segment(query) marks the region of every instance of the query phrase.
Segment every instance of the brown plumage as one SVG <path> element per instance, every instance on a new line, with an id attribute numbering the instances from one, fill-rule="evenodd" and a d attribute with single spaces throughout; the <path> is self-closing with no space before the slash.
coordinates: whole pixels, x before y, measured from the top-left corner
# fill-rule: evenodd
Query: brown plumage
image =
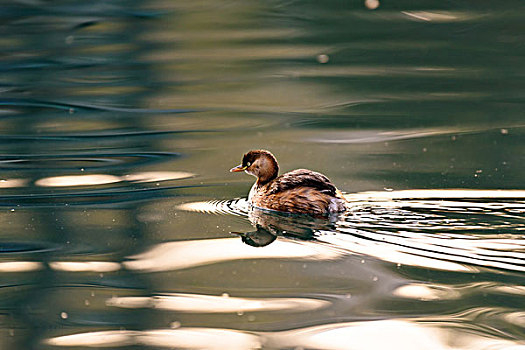
<path id="1" fill-rule="evenodd" d="M 316 216 L 345 211 L 345 202 L 340 193 L 327 177 L 319 173 L 305 169 L 298 169 L 278 176 L 279 166 L 273 154 L 265 150 L 256 150 L 245 153 L 241 165 L 234 167 L 229 171 L 236 172 L 244 171 L 249 174 L 254 176 L 258 179 L 250 191 L 249 200 L 254 206 L 274 210 L 295 213 L 308 214 Z"/>

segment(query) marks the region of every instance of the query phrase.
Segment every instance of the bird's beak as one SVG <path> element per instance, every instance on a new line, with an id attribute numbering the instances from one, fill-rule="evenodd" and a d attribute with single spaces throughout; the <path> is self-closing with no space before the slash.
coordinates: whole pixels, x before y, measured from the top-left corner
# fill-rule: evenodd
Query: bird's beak
<path id="1" fill-rule="evenodd" d="M 245 170 L 246 170 L 247 167 L 243 167 L 242 165 L 239 165 L 235 167 L 231 169 L 230 168 L 230 172 L 241 172 Z"/>

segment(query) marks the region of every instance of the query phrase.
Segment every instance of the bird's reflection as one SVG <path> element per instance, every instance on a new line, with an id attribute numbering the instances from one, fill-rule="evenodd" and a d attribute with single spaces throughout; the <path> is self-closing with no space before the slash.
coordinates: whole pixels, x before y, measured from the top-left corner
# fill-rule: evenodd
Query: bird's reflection
<path id="1" fill-rule="evenodd" d="M 305 215 L 280 212 L 251 207 L 248 213 L 248 217 L 255 230 L 247 232 L 231 232 L 239 235 L 244 243 L 254 247 L 263 247 L 268 245 L 275 241 L 280 236 L 305 240 L 311 240 L 315 239 L 315 232 L 322 230 L 330 231 L 335 229 L 335 225 L 340 215 L 334 214 L 328 217 L 314 217 Z"/>

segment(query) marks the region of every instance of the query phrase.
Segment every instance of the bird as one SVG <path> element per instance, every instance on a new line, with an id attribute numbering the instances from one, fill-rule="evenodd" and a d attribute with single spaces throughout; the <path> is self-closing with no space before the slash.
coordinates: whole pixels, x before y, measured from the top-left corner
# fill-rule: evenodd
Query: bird
<path id="1" fill-rule="evenodd" d="M 258 150 L 252 150 L 244 154 L 241 164 L 231 169 L 230 172 L 245 172 L 257 178 L 249 193 L 248 200 L 252 206 L 264 209 L 297 214 L 306 214 L 319 217 L 342 212 L 346 209 L 346 201 L 342 194 L 330 180 L 324 174 L 305 169 L 299 169 L 288 172 L 279 176 L 279 165 L 274 155 L 269 151 L 262 149 Z"/>

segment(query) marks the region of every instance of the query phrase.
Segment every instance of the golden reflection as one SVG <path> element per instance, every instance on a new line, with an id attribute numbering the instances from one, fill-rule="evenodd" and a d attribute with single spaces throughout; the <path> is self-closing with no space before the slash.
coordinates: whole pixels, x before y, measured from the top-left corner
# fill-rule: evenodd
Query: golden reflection
<path id="1" fill-rule="evenodd" d="M 43 187 L 56 187 L 79 186 L 89 186 L 109 184 L 125 181 L 141 183 L 148 182 L 156 182 L 181 179 L 188 178 L 194 176 L 195 174 L 187 172 L 173 171 L 153 171 L 149 172 L 142 172 L 125 175 L 121 177 L 117 176 L 104 174 L 74 175 L 51 177 L 43 178 L 35 181 L 35 185 Z M 0 180 L 0 188 L 5 187 L 14 187 L 24 185 L 28 181 L 21 179 L 15 179 L 11 180 Z"/>
<path id="2" fill-rule="evenodd" d="M 525 296 L 525 286 L 515 285 L 507 285 L 503 286 L 494 286 L 489 288 L 493 290 L 502 293 L 510 294 L 523 295 Z"/>
<path id="3" fill-rule="evenodd" d="M 195 174 L 187 172 L 175 171 L 153 171 L 149 172 L 144 172 L 129 174 L 122 177 L 122 180 L 141 183 L 144 182 L 153 182 L 180 179 L 188 178 L 194 176 Z"/>
<path id="4" fill-rule="evenodd" d="M 396 320 L 387 320 L 326 324 L 286 331 L 266 332 L 249 332 L 229 329 L 196 327 L 185 327 L 174 329 L 162 329 L 139 331 L 129 331 L 123 330 L 91 332 L 54 337 L 44 340 L 44 344 L 63 347 L 83 346 L 88 347 L 111 347 L 137 345 L 172 348 L 197 349 L 277 349 L 292 348 L 339 350 L 384 349 L 425 350 L 481 350 L 504 349 L 521 350 L 525 348 L 520 340 L 497 338 L 487 334 L 475 326 L 467 323 L 452 323 L 448 321 L 433 320 L 416 320 L 398 319 Z M 524 313 L 515 313 L 510 316 L 514 324 L 522 325 Z"/>
<path id="5" fill-rule="evenodd" d="M 212 205 L 214 203 L 212 202 L 191 202 L 187 203 L 184 203 L 180 205 L 177 206 L 177 209 L 182 210 L 196 212 L 206 213 L 210 213 L 214 212 L 216 208 Z"/>
<path id="6" fill-rule="evenodd" d="M 77 346 L 98 347 L 110 347 L 134 345 L 136 342 L 135 337 L 137 332 L 132 331 L 116 330 L 114 331 L 109 331 L 91 332 L 75 334 L 50 338 L 44 341 L 45 344 L 54 346 L 69 347 Z"/>
<path id="7" fill-rule="evenodd" d="M 115 176 L 111 175 L 97 174 L 93 174 L 89 175 L 75 175 L 65 176 L 49 177 L 40 179 L 35 182 L 36 186 L 49 187 L 56 187 L 79 186 L 86 186 L 101 185 L 119 182 L 121 181 L 120 177 Z"/>
<path id="8" fill-rule="evenodd" d="M 143 271 L 164 271 L 175 270 L 234 260 L 274 258 L 285 259 L 304 259 L 331 260 L 340 257 L 343 253 L 338 249 L 314 242 L 289 240 L 285 239 L 279 240 L 264 249 L 259 249 L 245 245 L 237 238 L 225 238 L 221 239 L 211 239 L 170 242 L 159 244 L 141 254 L 129 257 L 130 261 L 122 262 L 127 269 Z"/>
<path id="9" fill-rule="evenodd" d="M 460 326 L 446 321 L 441 326 L 438 321 L 430 323 L 422 321 L 398 319 L 399 320 L 386 320 L 348 323 L 330 324 L 279 332 L 269 332 L 264 334 L 264 348 L 297 348 L 343 350 L 380 349 L 427 350 L 460 350 L 525 349 L 521 341 L 491 337 L 482 333 L 473 326 L 466 324 Z"/>
<path id="10" fill-rule="evenodd" d="M 520 311 L 522 312 L 514 312 L 505 314 L 503 317 L 507 322 L 511 323 L 523 328 L 525 327 L 525 312 Z"/>
<path id="11" fill-rule="evenodd" d="M 426 284 L 412 283 L 397 288 L 393 291 L 393 295 L 400 297 L 411 299 L 415 299 L 423 301 L 446 300 L 457 299 L 461 297 L 460 293 L 449 287 L 441 285 Z"/>
<path id="12" fill-rule="evenodd" d="M 122 330 L 90 332 L 54 337 L 45 340 L 44 344 L 53 346 L 66 347 L 115 347 L 137 345 L 183 349 L 218 349 L 239 350 L 260 349 L 260 341 L 258 336 L 247 332 L 227 329 L 209 328 L 180 328 L 178 329 L 167 329 L 140 331 L 130 331 Z"/>
<path id="13" fill-rule="evenodd" d="M 148 346 L 184 349 L 233 350 L 238 350 L 261 349 L 260 341 L 258 336 L 249 332 L 226 329 L 206 328 L 180 328 L 172 330 L 152 330 L 142 332 L 138 337 L 140 344 Z"/>
<path id="14" fill-rule="evenodd" d="M 121 266 L 119 263 L 113 262 L 92 261 L 84 262 L 69 262 L 62 261 L 58 262 L 50 262 L 49 265 L 52 269 L 57 271 L 80 272 L 111 272 L 120 270 Z"/>
<path id="15" fill-rule="evenodd" d="M 0 263 L 0 272 L 24 272 L 35 271 L 43 269 L 43 265 L 39 262 L 29 261 L 5 261 Z"/>
<path id="16" fill-rule="evenodd" d="M 327 307 L 331 305 L 329 301 L 307 298 L 243 298 L 193 294 L 171 293 L 150 297 L 114 297 L 107 300 L 106 305 L 124 308 L 142 308 L 146 307 L 165 310 L 190 313 L 222 313 L 241 312 L 272 311 L 303 312 Z"/>
<path id="17" fill-rule="evenodd" d="M 28 180 L 26 179 L 0 179 L 0 188 L 8 188 L 25 187 L 28 182 Z"/>

